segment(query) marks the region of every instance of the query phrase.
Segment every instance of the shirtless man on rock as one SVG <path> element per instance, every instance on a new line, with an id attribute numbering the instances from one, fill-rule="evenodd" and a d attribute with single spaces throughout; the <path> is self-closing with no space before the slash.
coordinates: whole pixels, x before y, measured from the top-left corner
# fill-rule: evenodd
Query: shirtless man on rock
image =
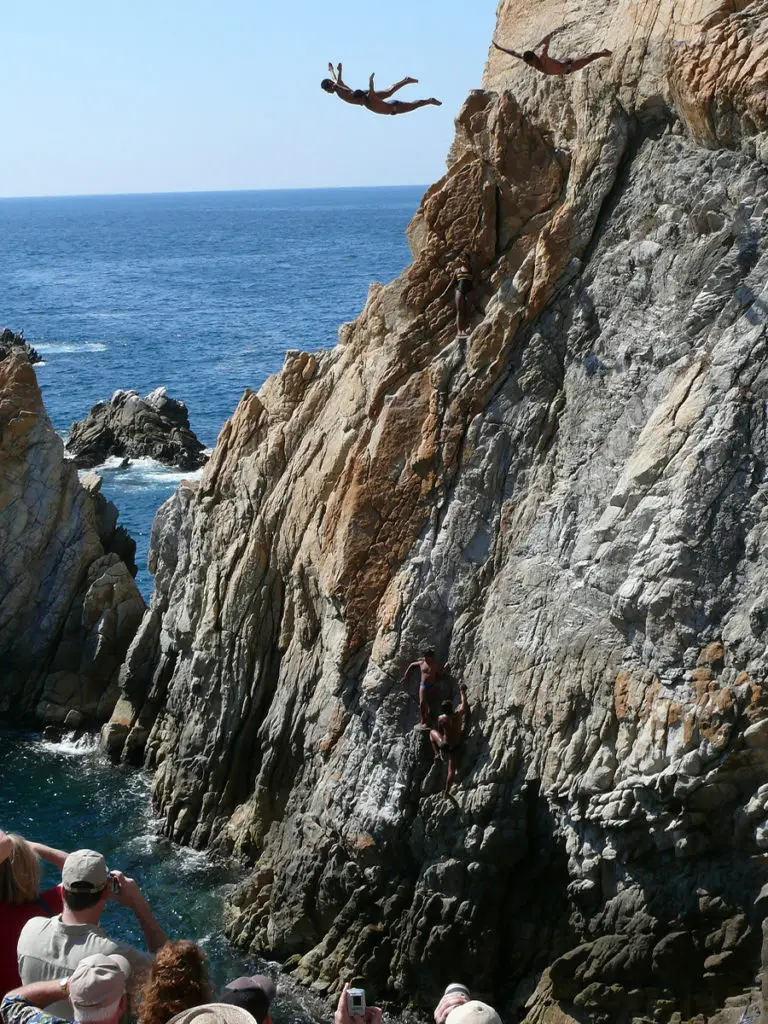
<path id="1" fill-rule="evenodd" d="M 408 675 L 412 669 L 418 667 L 421 674 L 419 689 L 420 729 L 428 730 L 435 711 L 436 700 L 438 696 L 438 687 L 440 676 L 449 671 L 448 663 L 443 667 L 431 648 L 423 652 L 420 659 L 410 664 L 406 669 L 402 680 L 406 683 Z"/>
<path id="2" fill-rule="evenodd" d="M 469 707 L 467 696 L 467 686 L 462 683 L 459 687 L 461 695 L 461 700 L 459 708 L 454 710 L 452 701 L 448 700 L 444 701 L 441 706 L 442 713 L 439 717 L 437 730 L 430 730 L 430 739 L 434 752 L 436 761 L 442 757 L 447 756 L 448 760 L 448 769 L 444 792 L 444 796 L 448 796 L 460 762 L 464 730 Z"/>

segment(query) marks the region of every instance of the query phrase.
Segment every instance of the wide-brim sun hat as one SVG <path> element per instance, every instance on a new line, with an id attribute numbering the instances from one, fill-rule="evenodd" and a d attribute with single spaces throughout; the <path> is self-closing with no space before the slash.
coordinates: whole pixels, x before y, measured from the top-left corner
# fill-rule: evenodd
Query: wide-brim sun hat
<path id="1" fill-rule="evenodd" d="M 446 1018 L 446 1024 L 502 1024 L 501 1018 L 495 1009 L 489 1005 L 478 1000 L 471 1000 L 453 1009 Z"/>
<path id="2" fill-rule="evenodd" d="M 255 1018 L 243 1008 L 231 1004 L 219 1003 L 205 1004 L 182 1011 L 170 1019 L 167 1024 L 257 1024 Z"/>

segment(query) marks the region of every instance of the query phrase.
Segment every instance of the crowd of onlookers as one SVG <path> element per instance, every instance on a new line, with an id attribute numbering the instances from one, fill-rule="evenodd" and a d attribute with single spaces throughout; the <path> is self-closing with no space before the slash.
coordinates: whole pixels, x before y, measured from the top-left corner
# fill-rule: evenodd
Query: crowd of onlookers
<path id="1" fill-rule="evenodd" d="M 265 974 L 238 978 L 225 985 L 215 998 L 211 989 L 205 952 L 191 940 L 169 940 L 134 879 L 108 867 L 101 853 L 85 849 L 68 853 L 0 831 L 0 1024 L 63 1024 L 74 1021 L 90 1024 L 115 1024 L 132 1018 L 142 1024 L 271 1024 L 270 1005 L 276 994 L 275 983 Z M 472 998 L 465 985 L 451 984 L 434 1012 L 435 1024 L 502 1024 L 492 1007 Z M 99 922 L 108 899 L 131 909 L 142 929 L 147 952 L 109 936 Z M 335 1013 L 335 1024 L 381 1024 L 382 1010 L 372 1005 L 365 1008 L 364 1019 L 356 1015 L 345 984 Z M 41 858 L 61 870 L 61 884 L 40 891 Z"/>

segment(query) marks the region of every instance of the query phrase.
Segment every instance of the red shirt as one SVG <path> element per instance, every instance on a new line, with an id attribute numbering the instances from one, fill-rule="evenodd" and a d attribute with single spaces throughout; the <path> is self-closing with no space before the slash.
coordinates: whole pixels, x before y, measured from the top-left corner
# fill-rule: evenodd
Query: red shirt
<path id="1" fill-rule="evenodd" d="M 3 939 L 0 943 L 0 999 L 7 992 L 19 987 L 21 983 L 17 965 L 17 942 L 22 929 L 29 920 L 35 917 L 52 917 L 61 913 L 63 908 L 62 887 L 59 885 L 41 892 L 38 901 L 15 905 L 0 903 L 0 935 Z"/>

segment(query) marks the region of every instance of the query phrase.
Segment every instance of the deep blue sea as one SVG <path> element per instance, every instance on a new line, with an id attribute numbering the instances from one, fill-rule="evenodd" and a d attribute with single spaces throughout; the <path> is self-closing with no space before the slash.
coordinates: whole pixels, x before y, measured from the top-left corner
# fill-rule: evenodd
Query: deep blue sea
<path id="1" fill-rule="evenodd" d="M 73 422 L 118 388 L 133 388 L 144 394 L 161 384 L 189 406 L 191 425 L 203 442 L 211 446 L 246 386 L 256 389 L 282 365 L 285 348 L 315 350 L 335 345 L 339 324 L 360 313 L 371 281 L 388 281 L 400 272 L 410 259 L 404 231 L 420 200 L 422 187 L 0 200 L 0 325 L 23 331 L 45 360 L 37 370 L 49 416 L 63 438 Z M 111 864 L 137 877 L 170 934 L 201 940 L 208 950 L 217 984 L 246 968 L 220 934 L 220 906 L 232 876 L 200 854 L 179 850 L 157 838 L 149 809 L 149 782 L 142 773 L 114 768 L 89 748 L 46 744 L 32 736 L 0 735 L 0 826 L 64 848 L 91 846 L 102 849 Z M 117 503 L 123 522 L 138 542 L 139 584 L 148 598 L 153 583 L 145 568 L 149 532 L 153 515 L 183 475 L 142 459 L 123 471 L 109 463 L 103 469 L 105 494 Z M 109 913 L 109 929 L 130 940 L 140 938 L 129 914 L 115 907 Z M 307 1021 L 307 1014 L 288 1000 L 277 1006 L 277 1021 Z"/>
<path id="2" fill-rule="evenodd" d="M 339 324 L 359 314 L 372 281 L 386 282 L 398 275 L 411 259 L 404 231 L 422 196 L 422 186 L 406 187 L 23 199 L 0 200 L 0 325 L 22 330 L 46 362 L 37 369 L 47 409 L 55 427 L 65 438 L 71 424 L 119 388 L 138 390 L 143 395 L 160 385 L 188 404 L 192 429 L 211 447 L 246 386 L 256 390 L 267 376 L 280 368 L 287 347 L 313 351 L 335 345 Z M 152 515 L 183 476 L 144 459 L 123 471 L 115 459 L 103 467 L 103 492 L 119 506 L 121 521 L 136 539 L 140 587 L 147 597 L 153 585 L 145 564 Z"/>

